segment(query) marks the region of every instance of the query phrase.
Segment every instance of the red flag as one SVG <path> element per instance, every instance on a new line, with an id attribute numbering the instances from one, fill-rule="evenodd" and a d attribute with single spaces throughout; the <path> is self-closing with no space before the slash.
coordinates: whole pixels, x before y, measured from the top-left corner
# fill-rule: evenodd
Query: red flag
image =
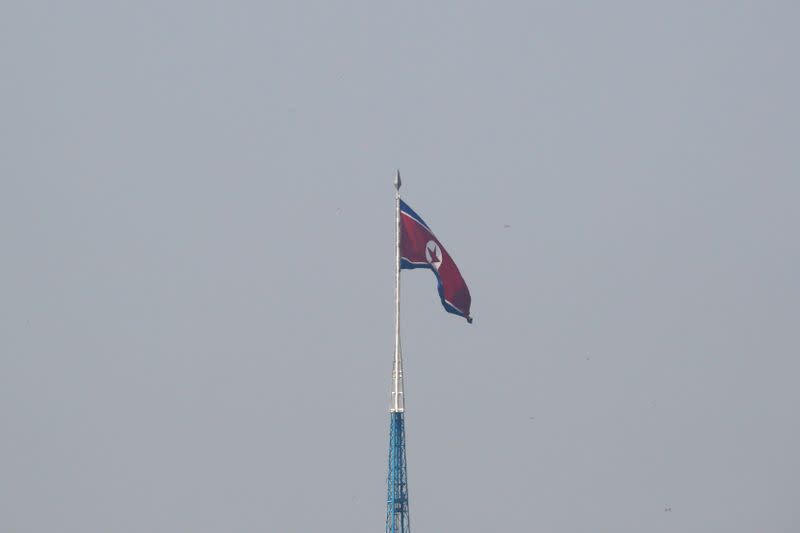
<path id="1" fill-rule="evenodd" d="M 428 268 L 436 275 L 439 295 L 443 306 L 448 312 L 462 316 L 472 323 L 470 312 L 471 298 L 469 290 L 453 260 L 425 222 L 404 202 L 400 199 L 400 269 Z"/>

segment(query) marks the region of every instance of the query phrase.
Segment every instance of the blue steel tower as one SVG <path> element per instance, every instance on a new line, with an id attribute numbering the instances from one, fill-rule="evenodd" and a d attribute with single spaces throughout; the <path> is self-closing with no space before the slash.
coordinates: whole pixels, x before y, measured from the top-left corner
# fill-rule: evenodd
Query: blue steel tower
<path id="1" fill-rule="evenodd" d="M 404 394 L 402 360 L 400 341 L 400 202 L 399 191 L 401 184 L 399 169 L 394 180 L 396 195 L 395 226 L 395 345 L 392 378 L 392 391 L 391 395 L 389 452 L 388 456 L 386 533 L 410 533 L 410 526 L 405 439 L 404 412 Z"/>
<path id="2" fill-rule="evenodd" d="M 410 526 L 408 494 L 405 444 L 405 436 L 403 412 L 390 412 L 390 433 L 387 504 L 386 533 L 403 533 L 410 532 Z"/>

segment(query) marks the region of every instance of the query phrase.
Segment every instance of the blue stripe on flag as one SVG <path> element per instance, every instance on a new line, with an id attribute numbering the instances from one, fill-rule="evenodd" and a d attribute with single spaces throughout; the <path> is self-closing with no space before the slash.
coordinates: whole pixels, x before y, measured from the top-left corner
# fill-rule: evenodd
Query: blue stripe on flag
<path id="1" fill-rule="evenodd" d="M 401 213 L 405 213 L 406 214 L 415 220 L 428 230 L 428 231 L 432 233 L 430 229 L 427 225 L 417 213 L 411 209 L 401 198 L 400 203 L 400 209 Z"/>

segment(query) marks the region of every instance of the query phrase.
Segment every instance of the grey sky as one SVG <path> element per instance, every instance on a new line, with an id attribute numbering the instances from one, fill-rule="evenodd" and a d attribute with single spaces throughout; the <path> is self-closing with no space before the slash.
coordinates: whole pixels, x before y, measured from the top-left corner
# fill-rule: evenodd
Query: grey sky
<path id="1" fill-rule="evenodd" d="M 457 262 L 473 294 L 473 326 L 441 310 L 430 273 L 404 272 L 403 315 L 411 517 L 415 531 L 692 532 L 793 532 L 800 527 L 799 257 L 800 121 L 797 2 L 99 2 L 6 1 L 0 8 L 0 531 L 5 533 L 242 532 L 383 531 L 392 331 L 393 171 L 400 166 L 405 200 L 425 218 Z"/>

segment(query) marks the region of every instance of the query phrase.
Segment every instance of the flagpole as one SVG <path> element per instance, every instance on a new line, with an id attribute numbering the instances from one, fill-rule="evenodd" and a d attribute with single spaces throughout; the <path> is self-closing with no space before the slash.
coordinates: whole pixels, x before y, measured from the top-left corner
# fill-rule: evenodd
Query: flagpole
<path id="1" fill-rule="evenodd" d="M 395 347 L 393 369 L 391 408 L 390 407 L 389 465 L 387 479 L 387 498 L 386 533 L 410 533 L 410 523 L 407 476 L 405 441 L 403 375 L 400 336 L 400 219 L 400 196 L 399 191 L 401 184 L 399 169 L 394 179 L 395 193 Z"/>
<path id="2" fill-rule="evenodd" d="M 395 343 L 393 373 L 392 402 L 391 412 L 404 412 L 404 391 L 401 347 L 400 340 L 400 196 L 399 191 L 401 184 L 400 174 L 398 169 L 394 180 L 395 192 L 395 299 Z"/>

